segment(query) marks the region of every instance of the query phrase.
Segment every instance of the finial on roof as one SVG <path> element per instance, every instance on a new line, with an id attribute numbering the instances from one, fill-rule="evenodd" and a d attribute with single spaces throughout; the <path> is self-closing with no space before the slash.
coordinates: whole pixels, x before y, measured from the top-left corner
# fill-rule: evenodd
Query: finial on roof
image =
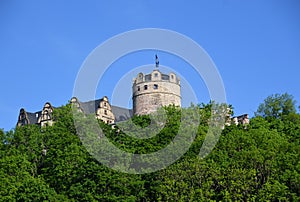
<path id="1" fill-rule="evenodd" d="M 156 68 L 160 67 L 159 66 L 159 59 L 156 53 L 155 58 Z"/>

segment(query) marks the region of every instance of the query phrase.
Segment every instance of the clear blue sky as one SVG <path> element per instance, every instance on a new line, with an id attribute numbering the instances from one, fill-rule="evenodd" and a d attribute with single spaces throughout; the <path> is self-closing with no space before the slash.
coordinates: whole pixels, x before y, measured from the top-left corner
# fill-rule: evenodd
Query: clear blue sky
<path id="1" fill-rule="evenodd" d="M 236 115 L 246 113 L 252 114 L 268 95 L 287 92 L 293 95 L 299 106 L 300 98 L 299 86 L 300 76 L 300 2 L 296 0 L 269 1 L 253 0 L 223 0 L 207 1 L 197 0 L 189 1 L 159 0 L 95 1 L 60 1 L 56 0 L 42 1 L 30 1 L 0 0 L 0 65 L 1 69 L 0 90 L 1 94 L 0 107 L 0 128 L 7 130 L 14 128 L 20 108 L 24 107 L 27 111 L 33 112 L 41 110 L 45 102 L 49 101 L 55 106 L 65 105 L 71 97 L 76 76 L 83 62 L 90 52 L 101 43 L 117 34 L 134 29 L 149 28 L 158 28 L 169 29 L 183 34 L 194 40 L 206 50 L 216 65 L 222 77 L 225 86 L 228 102 L 234 106 Z M 137 66 L 154 63 L 154 51 L 146 51 L 124 57 L 114 64 L 111 75 L 115 74 L 117 78 L 121 77 L 119 69 L 124 68 L 129 71 Z M 173 67 L 180 73 L 186 64 L 163 53 L 159 53 L 161 65 Z M 207 92 L 197 92 L 199 102 L 208 102 Z M 103 90 L 97 91 L 97 96 L 101 97 L 105 94 L 109 94 L 113 88 L 106 89 L 98 87 Z M 118 79 L 106 79 L 103 85 L 108 86 L 114 86 Z M 193 88 L 195 83 L 204 84 L 201 80 L 190 80 L 191 75 L 186 75 Z"/>

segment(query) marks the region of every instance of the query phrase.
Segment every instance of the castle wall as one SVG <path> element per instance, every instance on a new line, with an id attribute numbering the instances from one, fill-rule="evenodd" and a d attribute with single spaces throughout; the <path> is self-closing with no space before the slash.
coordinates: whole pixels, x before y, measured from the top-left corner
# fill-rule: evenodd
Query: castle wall
<path id="1" fill-rule="evenodd" d="M 158 70 L 154 70 L 151 74 L 145 75 L 144 76 L 141 72 L 134 81 L 133 86 L 133 110 L 134 114 L 139 115 L 148 114 L 156 111 L 158 107 L 167 106 L 173 104 L 176 106 L 181 106 L 180 80 L 176 76 L 173 72 L 168 75 L 162 74 Z"/>

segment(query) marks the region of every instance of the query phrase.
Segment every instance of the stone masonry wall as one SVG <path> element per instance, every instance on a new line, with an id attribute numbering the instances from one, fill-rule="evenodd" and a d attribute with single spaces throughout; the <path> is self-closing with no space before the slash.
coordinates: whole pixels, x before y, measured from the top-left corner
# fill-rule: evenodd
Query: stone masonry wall
<path id="1" fill-rule="evenodd" d="M 157 108 L 164 106 L 169 106 L 167 105 L 173 104 L 176 106 L 181 106 L 181 101 L 180 82 L 179 78 L 177 78 L 175 74 L 172 73 L 168 75 L 163 75 L 170 80 L 162 79 L 162 74 L 158 70 L 154 70 L 151 74 L 152 78 L 145 81 L 145 77 L 150 75 L 145 75 L 139 74 L 135 80 L 133 86 L 133 110 L 134 114 L 139 115 L 148 114 L 153 112 L 157 110 Z"/>

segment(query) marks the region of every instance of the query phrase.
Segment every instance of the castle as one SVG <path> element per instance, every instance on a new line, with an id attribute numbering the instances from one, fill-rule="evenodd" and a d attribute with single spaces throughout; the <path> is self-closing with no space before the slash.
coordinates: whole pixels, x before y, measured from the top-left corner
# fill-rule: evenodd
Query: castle
<path id="1" fill-rule="evenodd" d="M 149 74 L 139 73 L 133 81 L 132 90 L 133 107 L 132 110 L 116 106 L 112 106 L 109 102 L 108 98 L 105 95 L 103 98 L 92 101 L 85 102 L 81 102 L 75 97 L 71 98 L 70 103 L 74 105 L 82 112 L 86 114 L 95 114 L 96 118 L 108 124 L 112 124 L 129 119 L 134 115 L 142 115 L 149 114 L 156 111 L 159 108 L 163 106 L 173 105 L 181 107 L 181 93 L 180 78 L 174 73 L 164 74 L 158 70 L 159 64 L 158 58 L 156 55 L 156 62 L 154 70 Z M 18 117 L 17 126 L 21 126 L 31 124 L 36 124 L 42 127 L 47 125 L 51 126 L 54 122 L 53 117 L 53 111 L 55 108 L 48 102 L 46 102 L 42 110 L 34 113 L 28 112 L 24 108 L 20 108 L 20 112 Z M 246 113 L 245 115 L 239 116 L 232 119 L 235 124 L 242 124 L 249 123 L 248 115 Z"/>
<path id="2" fill-rule="evenodd" d="M 117 122 L 123 121 L 128 119 L 134 115 L 145 115 L 154 112 L 157 108 L 173 104 L 180 107 L 181 105 L 180 78 L 175 73 L 165 74 L 161 73 L 158 69 L 159 65 L 158 57 L 156 55 L 156 65 L 154 70 L 149 74 L 144 75 L 143 73 L 139 73 L 134 80 L 132 88 L 133 109 L 131 110 L 116 106 L 112 106 L 106 96 L 97 100 L 86 102 L 81 102 L 75 97 L 71 98 L 70 103 L 75 105 L 79 110 L 86 114 L 95 114 L 96 118 L 108 124 L 113 124 Z M 52 125 L 53 123 L 53 116 L 52 116 L 54 108 L 49 102 L 46 102 L 42 110 L 34 113 L 28 112 L 23 108 L 20 109 L 20 112 L 18 117 L 17 126 L 21 126 L 31 124 L 37 124 L 41 126 Z"/>

